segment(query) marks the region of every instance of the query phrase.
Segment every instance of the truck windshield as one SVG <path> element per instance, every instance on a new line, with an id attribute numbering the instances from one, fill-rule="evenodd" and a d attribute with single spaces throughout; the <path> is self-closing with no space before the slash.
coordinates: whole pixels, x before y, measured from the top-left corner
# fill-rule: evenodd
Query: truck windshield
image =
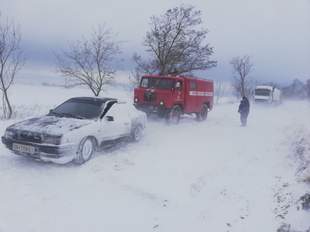
<path id="1" fill-rule="evenodd" d="M 255 89 L 255 95 L 258 96 L 270 96 L 270 90 L 268 89 Z"/>
<path id="2" fill-rule="evenodd" d="M 144 77 L 143 79 L 142 77 L 141 86 L 143 88 L 150 88 L 167 89 L 172 89 L 174 87 L 175 81 L 175 80 L 167 78 L 150 78 Z"/>

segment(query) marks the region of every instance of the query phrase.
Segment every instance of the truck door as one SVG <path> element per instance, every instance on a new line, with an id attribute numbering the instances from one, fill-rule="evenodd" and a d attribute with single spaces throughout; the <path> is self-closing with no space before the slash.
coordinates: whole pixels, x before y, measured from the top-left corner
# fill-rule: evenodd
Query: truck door
<path id="1" fill-rule="evenodd" d="M 186 109 L 187 113 L 192 113 L 197 111 L 197 84 L 196 80 L 189 80 L 186 96 Z"/>
<path id="2" fill-rule="evenodd" d="M 172 95 L 173 99 L 175 103 L 183 103 L 184 99 L 184 86 L 183 81 L 179 80 L 178 79 L 175 83 Z"/>

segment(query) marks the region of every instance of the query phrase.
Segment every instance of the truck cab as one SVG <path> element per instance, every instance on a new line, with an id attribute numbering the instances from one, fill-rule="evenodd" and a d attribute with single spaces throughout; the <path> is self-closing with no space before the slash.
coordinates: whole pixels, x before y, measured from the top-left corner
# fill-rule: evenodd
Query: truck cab
<path id="1" fill-rule="evenodd" d="M 178 76 L 166 75 L 168 76 L 152 75 L 146 75 L 141 78 L 140 84 L 134 91 L 134 103 L 137 108 L 145 112 L 149 115 L 152 114 L 156 114 L 161 117 L 165 117 L 168 121 L 173 120 L 178 122 L 182 114 L 196 113 L 197 117 L 202 120 L 206 119 L 206 114 L 213 108 L 213 81 L 209 81 L 191 77 Z"/>

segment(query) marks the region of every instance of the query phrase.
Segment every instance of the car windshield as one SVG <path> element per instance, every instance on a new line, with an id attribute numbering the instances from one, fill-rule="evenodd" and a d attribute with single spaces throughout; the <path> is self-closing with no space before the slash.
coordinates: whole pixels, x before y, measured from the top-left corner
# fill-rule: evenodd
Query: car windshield
<path id="1" fill-rule="evenodd" d="M 268 89 L 256 89 L 255 91 L 255 95 L 258 96 L 270 96 L 270 90 Z"/>
<path id="2" fill-rule="evenodd" d="M 57 107 L 48 114 L 62 117 L 66 117 L 84 119 L 93 119 L 99 117 L 102 110 L 102 106 L 103 102 L 101 101 L 92 100 L 88 99 L 70 99 L 59 106 Z"/>
<path id="3" fill-rule="evenodd" d="M 167 78 L 152 78 L 144 77 L 141 82 L 141 87 L 145 88 L 149 88 L 166 89 L 172 89 L 174 86 L 175 80 Z"/>

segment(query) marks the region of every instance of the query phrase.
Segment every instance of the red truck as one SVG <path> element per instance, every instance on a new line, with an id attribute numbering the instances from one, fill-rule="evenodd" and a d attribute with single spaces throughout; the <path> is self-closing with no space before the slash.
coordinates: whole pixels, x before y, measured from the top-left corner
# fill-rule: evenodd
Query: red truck
<path id="1" fill-rule="evenodd" d="M 136 108 L 145 112 L 148 114 L 155 113 L 162 117 L 165 117 L 169 122 L 178 123 L 182 114 L 190 114 L 195 113 L 198 120 L 202 121 L 206 119 L 209 111 L 213 108 L 213 98 L 214 88 L 213 81 L 191 77 L 166 75 L 167 76 L 153 75 L 146 75 L 141 78 L 139 87 L 135 88 L 134 93 L 134 104 Z"/>

